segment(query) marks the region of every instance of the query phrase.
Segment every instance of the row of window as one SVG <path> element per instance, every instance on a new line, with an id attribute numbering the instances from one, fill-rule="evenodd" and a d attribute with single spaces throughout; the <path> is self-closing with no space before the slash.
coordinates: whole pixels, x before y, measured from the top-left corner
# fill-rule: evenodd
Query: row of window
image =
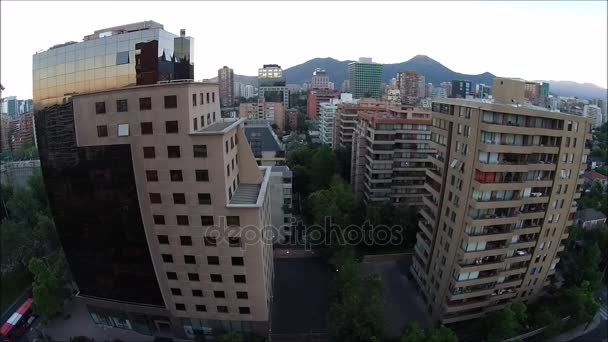
<path id="1" fill-rule="evenodd" d="M 226 216 L 226 222 L 227 226 L 240 226 L 240 220 L 238 216 Z M 185 226 L 189 225 L 189 215 L 176 215 L 176 219 L 177 225 Z M 213 216 L 200 216 L 201 220 L 201 225 L 206 226 L 214 226 L 214 220 Z M 154 223 L 157 225 L 166 225 L 165 215 L 155 214 L 153 216 Z"/>
<path id="2" fill-rule="evenodd" d="M 207 149 L 206 145 L 193 145 L 193 158 L 207 158 Z M 167 158 L 181 158 L 181 151 L 180 146 L 167 146 Z M 145 159 L 152 159 L 156 158 L 156 152 L 154 146 L 150 146 L 146 147 L 143 147 L 143 155 Z"/>
<path id="3" fill-rule="evenodd" d="M 164 97 L 164 108 L 167 109 L 177 108 L 177 95 L 169 95 Z M 152 110 L 152 101 L 151 97 L 146 97 L 142 98 L 139 98 L 139 111 Z M 128 99 L 120 99 L 116 101 L 116 112 L 128 112 Z M 96 114 L 103 114 L 107 113 L 105 101 L 95 102 L 95 110 Z"/>
<path id="4" fill-rule="evenodd" d="M 211 194 L 207 193 L 198 193 L 198 204 L 205 205 L 212 205 L 211 198 Z M 173 193 L 173 204 L 186 204 L 186 199 L 184 193 Z M 162 197 L 160 193 L 149 193 L 150 202 L 153 204 L 162 204 Z"/>
<path id="5" fill-rule="evenodd" d="M 236 298 L 239 299 L 248 299 L 248 293 L 245 291 L 236 291 Z M 191 292 L 193 297 L 204 297 L 203 292 L 202 290 L 198 289 L 192 289 Z M 225 292 L 223 291 L 215 290 L 217 291 L 213 291 L 214 297 L 215 298 L 226 298 Z M 182 296 L 182 290 L 178 288 L 171 288 L 171 294 L 175 296 Z"/>
<path id="6" fill-rule="evenodd" d="M 199 312 L 207 312 L 207 309 L 205 305 L 197 304 L 195 306 L 195 310 Z M 216 308 L 218 313 L 229 313 L 228 307 L 226 306 L 217 306 Z M 238 310 L 239 310 L 239 314 L 250 314 L 250 308 L 248 307 L 239 307 Z M 186 311 L 186 305 L 181 303 L 176 303 L 175 306 L 177 311 Z"/>
<path id="7" fill-rule="evenodd" d="M 167 134 L 175 134 L 179 133 L 178 125 L 178 121 L 165 121 L 166 131 Z M 153 129 L 152 122 L 143 122 L 140 124 L 141 130 L 141 134 L 146 135 L 153 134 Z M 118 124 L 118 136 L 129 136 L 129 124 Z M 97 125 L 97 133 L 98 137 L 108 137 L 108 125 Z"/>
<path id="8" fill-rule="evenodd" d="M 207 104 L 211 103 L 215 103 L 215 92 L 206 92 L 206 94 L 204 93 L 200 93 L 200 105 L 204 105 L 205 103 L 205 99 L 206 97 L 206 102 Z M 192 102 L 193 106 L 197 106 L 197 94 L 192 94 Z"/>
<path id="9" fill-rule="evenodd" d="M 195 178 L 197 182 L 209 182 L 209 175 L 208 170 L 204 169 L 196 169 L 195 172 Z M 183 175 L 182 170 L 169 170 L 170 180 L 173 182 L 183 182 Z M 158 182 L 158 170 L 146 170 L 146 180 L 149 182 Z M 153 149 L 152 152 L 147 153 L 153 153 Z M 145 152 L 145 147 L 144 150 Z"/>
<path id="10" fill-rule="evenodd" d="M 231 266 L 244 266 L 244 257 L 231 257 Z M 220 265 L 220 261 L 219 256 L 207 256 L 207 265 Z M 184 255 L 184 264 L 196 264 L 196 259 L 194 255 Z M 174 263 L 173 255 L 169 254 L 161 254 L 164 263 Z"/>
<path id="11" fill-rule="evenodd" d="M 223 283 L 223 278 L 221 274 L 210 274 L 210 281 L 216 283 Z M 235 283 L 246 284 L 246 275 L 233 275 L 233 279 Z M 188 281 L 200 281 L 200 277 L 198 273 L 187 273 Z M 169 280 L 178 280 L 177 272 L 166 272 L 166 275 Z"/>
<path id="12" fill-rule="evenodd" d="M 217 247 L 217 237 L 205 236 L 203 239 L 205 246 L 213 247 Z M 241 247 L 241 241 L 240 237 L 228 237 L 229 247 Z M 192 246 L 192 238 L 188 236 L 180 236 L 180 244 L 186 246 Z M 157 237 L 159 244 L 169 245 L 170 244 L 168 235 L 157 235 Z"/>

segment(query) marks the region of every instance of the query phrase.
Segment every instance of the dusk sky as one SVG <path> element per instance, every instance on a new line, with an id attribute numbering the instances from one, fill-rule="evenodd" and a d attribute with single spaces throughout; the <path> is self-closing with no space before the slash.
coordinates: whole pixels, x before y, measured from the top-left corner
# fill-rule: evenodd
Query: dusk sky
<path id="1" fill-rule="evenodd" d="M 455 71 L 468 74 L 478 74 L 488 71 L 498 76 L 517 77 L 532 80 L 564 80 L 593 83 L 605 88 L 607 84 L 607 2 L 435 2 L 252 2 L 172 2 L 150 1 L 128 2 L 31 2 L 1 1 L 1 37 L 0 81 L 6 89 L 2 96 L 32 97 L 32 55 L 36 52 L 67 41 L 77 41 L 99 29 L 146 20 L 153 20 L 163 24 L 166 30 L 176 34 L 183 28 L 195 39 L 195 79 L 216 77 L 218 68 L 227 65 L 238 74 L 255 75 L 262 64 L 275 63 L 287 68 L 317 57 L 330 57 L 343 60 L 367 56 L 380 63 L 399 63 L 419 54 L 427 55 Z"/>

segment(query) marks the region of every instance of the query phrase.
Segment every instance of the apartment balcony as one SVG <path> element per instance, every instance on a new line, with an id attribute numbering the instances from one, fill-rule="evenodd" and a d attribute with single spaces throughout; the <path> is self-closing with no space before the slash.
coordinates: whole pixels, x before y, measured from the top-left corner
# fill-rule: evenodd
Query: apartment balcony
<path id="1" fill-rule="evenodd" d="M 444 308 L 444 313 L 450 313 L 473 309 L 487 306 L 491 302 L 485 297 L 478 299 L 462 300 L 456 303 L 444 303 L 443 310 Z"/>
<path id="2" fill-rule="evenodd" d="M 436 222 L 434 216 L 430 216 L 432 215 L 425 209 L 423 209 L 419 211 L 419 212 L 424 219 L 433 227 L 437 226 L 436 225 Z"/>
<path id="3" fill-rule="evenodd" d="M 392 162 L 393 160 L 392 155 L 390 158 L 382 159 L 377 159 L 373 158 L 368 154 L 366 154 L 365 157 L 370 163 L 383 163 Z M 382 156 L 386 156 L 384 153 Z"/>
<path id="4" fill-rule="evenodd" d="M 410 267 L 410 272 L 421 290 L 424 291 L 426 287 L 426 283 L 421 276 L 417 273 L 416 272 L 413 267 Z"/>
<path id="5" fill-rule="evenodd" d="M 366 165 L 366 169 L 371 173 L 377 173 L 375 174 L 382 173 L 388 173 L 392 174 L 393 171 L 392 166 L 389 168 L 382 169 L 378 168 L 372 168 L 368 162 Z"/>
<path id="6" fill-rule="evenodd" d="M 439 197 L 439 191 L 441 190 L 434 187 L 430 184 L 427 182 L 425 182 L 424 187 L 424 189 L 428 191 L 428 193 L 437 197 Z"/>
<path id="7" fill-rule="evenodd" d="M 426 168 L 426 176 L 427 176 L 431 178 L 438 183 L 442 184 L 442 176 L 440 170 L 442 169 L 435 167 L 428 167 L 430 168 Z"/>
<path id="8" fill-rule="evenodd" d="M 429 254 L 424 248 L 419 245 L 418 241 L 417 241 L 414 247 L 415 253 L 420 259 L 422 261 L 421 264 L 426 265 L 428 264 L 429 260 Z"/>
<path id="9" fill-rule="evenodd" d="M 498 273 L 493 271 L 484 271 L 479 273 L 479 277 L 475 279 L 462 280 L 460 281 L 456 280 L 454 287 L 464 287 L 477 285 L 484 284 L 493 283 L 497 281 L 499 277 Z M 484 275 L 485 272 L 488 275 Z"/>
<path id="10" fill-rule="evenodd" d="M 466 216 L 466 222 L 476 227 L 483 226 L 500 225 L 517 223 L 516 222 L 521 219 L 515 210 L 512 214 L 508 215 L 504 215 L 500 216 L 488 214 L 476 217 L 472 217 L 469 215 Z"/>
<path id="11" fill-rule="evenodd" d="M 490 295 L 490 301 L 498 301 L 516 297 L 518 292 L 513 289 L 510 289 L 510 291 L 506 291 L 502 293 L 499 292 L 494 294 L 494 293 Z"/>
<path id="12" fill-rule="evenodd" d="M 491 256 L 499 256 L 507 254 L 507 247 L 506 243 L 492 244 L 494 243 L 487 243 L 485 250 L 471 251 L 467 251 L 460 249 L 463 254 L 463 259 L 478 259 Z"/>
<path id="13" fill-rule="evenodd" d="M 541 231 L 541 227 L 537 225 L 533 225 L 535 226 L 525 226 L 522 228 L 517 228 L 513 230 L 513 233 L 520 235 L 524 235 L 531 234 L 539 233 Z"/>
<path id="14" fill-rule="evenodd" d="M 424 235 L 426 235 L 426 237 L 430 239 L 433 237 L 432 232 L 433 230 L 431 226 L 424 220 L 419 220 L 418 223 L 418 225 Z"/>
<path id="15" fill-rule="evenodd" d="M 560 245 L 556 250 L 556 252 L 562 252 L 565 248 L 565 246 L 564 245 Z"/>
<path id="16" fill-rule="evenodd" d="M 547 274 L 548 276 L 551 275 L 555 274 L 556 270 L 555 272 L 555 268 L 551 269 L 550 269 Z"/>
<path id="17" fill-rule="evenodd" d="M 561 240 L 564 240 L 568 238 L 569 237 L 569 233 L 565 232 L 567 233 L 563 233 L 561 237 Z"/>
<path id="18" fill-rule="evenodd" d="M 491 294 L 495 291 L 493 284 L 487 284 L 484 286 L 478 286 L 477 288 L 467 287 L 460 291 L 454 291 L 456 290 L 451 291 L 448 295 L 449 300 L 459 300 L 463 299 L 479 297 L 483 296 L 487 296 Z"/>
<path id="19" fill-rule="evenodd" d="M 507 200 L 495 199 L 497 198 L 486 200 L 477 200 L 473 199 L 470 201 L 471 205 L 474 209 L 480 209 L 503 208 L 519 207 L 522 205 L 532 203 L 547 203 L 549 200 L 549 196 L 542 196 L 538 197 L 529 197 L 519 198 Z"/>
<path id="20" fill-rule="evenodd" d="M 559 153 L 559 147 L 557 146 L 526 145 L 504 144 L 483 143 L 478 144 L 480 150 L 485 152 L 508 153 L 528 154 L 539 153 L 555 154 Z"/>
<path id="21" fill-rule="evenodd" d="M 525 188 L 540 187 L 551 187 L 553 183 L 552 177 L 547 177 L 541 180 L 525 181 L 515 181 L 511 180 L 507 181 L 489 182 L 481 182 L 477 180 L 472 180 L 472 186 L 476 189 L 480 191 L 488 191 L 511 190 L 520 190 Z"/>
<path id="22" fill-rule="evenodd" d="M 366 148 L 368 151 L 374 154 L 391 154 L 391 156 L 394 152 L 394 150 L 391 144 L 390 148 L 379 149 L 379 148 L 373 146 L 367 145 Z"/>
<path id="23" fill-rule="evenodd" d="M 430 154 L 427 160 L 427 161 L 431 163 L 435 166 L 439 168 L 443 168 L 445 165 L 445 160 L 438 154 Z"/>
<path id="24" fill-rule="evenodd" d="M 431 148 L 445 153 L 447 149 L 447 147 L 431 140 L 429 140 L 428 143 Z"/>
<path id="25" fill-rule="evenodd" d="M 545 171 L 555 171 L 557 167 L 557 164 L 544 163 L 540 164 L 523 162 L 508 162 L 486 163 L 480 162 L 478 160 L 474 167 L 483 172 L 524 172 L 540 170 Z"/>
<path id="26" fill-rule="evenodd" d="M 511 134 L 528 135 L 540 135 L 556 137 L 561 137 L 563 133 L 563 128 L 556 128 L 530 127 L 511 125 L 505 122 L 498 124 L 486 122 L 481 122 L 479 125 L 479 129 L 484 131 L 491 132 Z"/>
<path id="27" fill-rule="evenodd" d="M 441 319 L 441 323 L 444 324 L 448 324 L 478 318 L 483 316 L 486 314 L 482 311 L 480 312 L 474 313 L 462 315 L 463 314 L 454 315 L 446 317 L 442 317 Z"/>
<path id="28" fill-rule="evenodd" d="M 492 226 L 484 228 L 482 232 L 465 232 L 464 241 L 468 243 L 472 243 L 484 241 L 501 241 L 509 239 L 513 236 L 512 229 L 510 225 L 500 227 Z"/>
<path id="29" fill-rule="evenodd" d="M 457 273 L 480 272 L 485 271 L 496 270 L 502 267 L 504 263 L 500 256 L 492 256 L 490 257 L 480 258 L 475 261 L 475 263 L 466 265 L 460 264 L 457 265 L 456 270 Z"/>
<path id="30" fill-rule="evenodd" d="M 500 275 L 506 277 L 514 275 L 526 273 L 528 268 L 526 267 L 520 267 L 518 268 L 506 270 L 501 271 Z"/>
<path id="31" fill-rule="evenodd" d="M 520 241 L 522 240 L 519 241 L 515 243 L 510 243 L 509 246 L 511 249 L 515 249 L 517 250 L 521 249 L 525 249 L 536 246 L 537 241 L 536 240 L 524 241 Z"/>
<path id="32" fill-rule="evenodd" d="M 365 174 L 366 179 L 367 177 L 368 182 L 373 183 L 392 183 L 392 178 L 372 178 L 370 174 L 366 173 Z"/>
<path id="33" fill-rule="evenodd" d="M 512 288 L 521 286 L 523 279 L 515 279 L 517 280 L 506 281 L 502 283 L 498 283 L 493 287 L 496 289 L 501 289 Z"/>
<path id="34" fill-rule="evenodd" d="M 537 219 L 544 218 L 546 213 L 546 208 L 545 210 L 533 211 L 528 212 L 524 212 L 520 213 L 519 217 L 524 220 L 529 219 Z"/>
<path id="35" fill-rule="evenodd" d="M 426 235 L 421 233 L 422 232 L 418 232 L 416 235 L 417 242 L 419 242 L 424 249 L 430 254 L 431 252 L 431 240 Z"/>
<path id="36" fill-rule="evenodd" d="M 438 211 L 438 204 L 437 202 L 432 200 L 432 197 L 428 196 L 424 196 L 422 201 L 427 207 L 430 211 L 432 213 L 436 215 Z"/>
<path id="37" fill-rule="evenodd" d="M 504 262 L 506 264 L 512 264 L 520 262 L 526 262 L 531 260 L 532 256 L 532 254 L 527 254 L 523 255 L 515 255 L 511 257 L 506 258 Z"/>

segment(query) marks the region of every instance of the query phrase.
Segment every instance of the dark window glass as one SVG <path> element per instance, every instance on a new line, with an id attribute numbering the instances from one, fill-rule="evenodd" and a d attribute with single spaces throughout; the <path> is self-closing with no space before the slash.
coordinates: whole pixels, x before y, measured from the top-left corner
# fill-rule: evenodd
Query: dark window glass
<path id="1" fill-rule="evenodd" d="M 150 110 L 152 109 L 152 105 L 151 98 L 149 97 L 145 97 L 143 98 L 139 98 L 139 107 L 140 111 L 146 110 Z"/>
<path id="2" fill-rule="evenodd" d="M 234 275 L 234 279 L 235 283 L 246 283 L 246 279 L 245 275 Z"/>
<path id="3" fill-rule="evenodd" d="M 180 147 L 178 146 L 167 146 L 168 158 L 180 158 Z"/>
<path id="4" fill-rule="evenodd" d="M 129 51 L 122 51 L 116 53 L 116 65 L 128 64 L 129 62 Z"/>
<path id="5" fill-rule="evenodd" d="M 203 204 L 207 205 L 211 204 L 211 195 L 208 193 L 200 193 L 199 192 L 198 197 L 199 204 Z"/>
<path id="6" fill-rule="evenodd" d="M 193 154 L 195 158 L 206 158 L 207 156 L 207 146 L 205 145 L 193 145 Z"/>
<path id="7" fill-rule="evenodd" d="M 225 292 L 223 291 L 213 291 L 215 299 L 216 298 L 225 298 Z"/>
<path id="8" fill-rule="evenodd" d="M 181 311 L 185 311 L 186 309 L 185 304 L 177 303 L 175 304 L 176 310 Z"/>
<path id="9" fill-rule="evenodd" d="M 210 278 L 212 282 L 222 282 L 222 275 L 220 274 L 210 274 Z"/>
<path id="10" fill-rule="evenodd" d="M 201 181 L 209 182 L 209 177 L 208 170 L 195 170 L 195 173 L 196 181 L 202 182 Z"/>
<path id="11" fill-rule="evenodd" d="M 173 256 L 169 254 L 162 254 L 162 258 L 163 262 L 168 263 L 173 263 Z"/>
<path id="12" fill-rule="evenodd" d="M 197 106 L 197 96 L 196 94 L 192 94 L 192 100 L 193 106 Z"/>
<path id="13" fill-rule="evenodd" d="M 207 256 L 207 260 L 209 265 L 219 265 L 219 257 L 217 256 Z"/>
<path id="14" fill-rule="evenodd" d="M 228 313 L 228 309 L 227 306 L 217 306 L 217 309 L 218 313 Z"/>
<path id="15" fill-rule="evenodd" d="M 210 94 L 208 91 L 206 94 L 206 102 L 209 103 L 210 103 Z"/>
<path id="16" fill-rule="evenodd" d="M 167 235 L 158 235 L 157 237 L 159 244 L 169 244 L 169 240 Z"/>
<path id="17" fill-rule="evenodd" d="M 196 262 L 195 256 L 191 255 L 184 255 L 184 263 L 187 264 L 195 264 Z"/>
<path id="18" fill-rule="evenodd" d="M 177 296 L 181 296 L 182 294 L 181 289 L 177 288 L 171 288 L 171 291 L 172 295 Z"/>
<path id="19" fill-rule="evenodd" d="M 188 279 L 191 281 L 199 281 L 200 279 L 198 274 L 196 273 L 188 273 Z"/>
<path id="20" fill-rule="evenodd" d="M 195 297 L 203 297 L 203 291 L 198 289 L 193 289 L 192 292 L 192 296 Z"/>
<path id="21" fill-rule="evenodd" d="M 164 225 L 165 223 L 165 217 L 162 215 L 153 215 L 153 219 L 155 224 L 160 225 Z"/>
<path id="22" fill-rule="evenodd" d="M 143 147 L 143 150 L 144 158 L 148 159 L 152 159 L 155 158 L 155 148 L 153 147 Z"/>
<path id="23" fill-rule="evenodd" d="M 198 130 L 198 120 L 195 116 L 193 119 L 193 128 L 194 130 Z"/>
<path id="24" fill-rule="evenodd" d="M 230 174 L 230 169 L 229 165 L 226 165 L 227 175 L 229 178 Z"/>
<path id="25" fill-rule="evenodd" d="M 182 172 L 181 170 L 170 170 L 170 177 L 171 181 L 176 182 L 181 182 L 183 181 L 183 177 Z"/>
<path id="26" fill-rule="evenodd" d="M 240 221 L 239 216 L 227 216 L 226 218 L 228 227 L 229 226 L 238 226 L 240 225 Z"/>
<path id="27" fill-rule="evenodd" d="M 121 99 L 116 101 L 117 111 L 118 112 L 127 112 L 128 110 L 128 103 L 126 99 Z"/>
<path id="28" fill-rule="evenodd" d="M 250 314 L 250 308 L 248 307 L 239 307 L 239 313 L 242 314 Z"/>
<path id="29" fill-rule="evenodd" d="M 214 216 L 201 216 L 201 224 L 204 226 L 210 226 L 214 224 L 213 217 Z"/>
<path id="30" fill-rule="evenodd" d="M 214 104 L 215 100 L 215 92 L 212 92 L 212 101 Z"/>
<path id="31" fill-rule="evenodd" d="M 180 236 L 180 241 L 181 245 L 186 246 L 192 246 L 192 238 L 189 236 Z"/>
<path id="32" fill-rule="evenodd" d="M 227 139 L 225 142 L 225 148 L 227 154 L 229 151 L 229 143 Z"/>
<path id="33" fill-rule="evenodd" d="M 95 104 L 96 114 L 105 114 L 106 112 L 105 102 L 96 102 Z"/>
<path id="34" fill-rule="evenodd" d="M 205 305 L 197 304 L 195 305 L 196 311 L 201 312 L 206 312 L 207 310 L 206 311 L 206 307 Z"/>
<path id="35" fill-rule="evenodd" d="M 167 278 L 171 280 L 176 280 L 178 279 L 177 274 L 176 272 L 166 272 Z"/>
<path id="36" fill-rule="evenodd" d="M 244 291 L 237 291 L 236 293 L 236 297 L 239 299 L 248 299 L 248 293 Z"/>
<path id="37" fill-rule="evenodd" d="M 176 218 L 177 224 L 182 226 L 185 225 L 185 226 L 189 225 L 189 220 L 187 215 L 177 215 Z"/>
<path id="38" fill-rule="evenodd" d="M 107 125 L 101 125 L 97 126 L 97 131 L 98 137 L 107 137 L 108 135 L 108 129 Z"/>
<path id="39" fill-rule="evenodd" d="M 161 194 L 159 193 L 149 193 L 150 201 L 152 203 L 157 204 L 162 203 Z"/>
<path id="40" fill-rule="evenodd" d="M 229 237 L 228 239 L 230 248 L 231 247 L 239 247 L 241 246 L 241 242 L 240 237 Z"/>
<path id="41" fill-rule="evenodd" d="M 177 108 L 177 96 L 175 95 L 164 96 L 164 108 Z"/>
<path id="42" fill-rule="evenodd" d="M 158 181 L 158 175 L 157 171 L 153 170 L 146 170 L 146 177 L 147 181 L 154 182 Z"/>
<path id="43" fill-rule="evenodd" d="M 174 193 L 173 196 L 174 204 L 184 204 L 186 203 L 185 194 L 181 193 Z"/>
<path id="44" fill-rule="evenodd" d="M 200 93 L 200 104 L 203 105 L 204 103 L 204 94 L 202 93 Z"/>
<path id="45" fill-rule="evenodd" d="M 142 135 L 146 135 L 153 134 L 153 126 L 152 122 L 141 122 L 140 127 L 141 125 L 141 133 Z"/>
<path id="46" fill-rule="evenodd" d="M 237 266 L 242 266 L 244 265 L 244 261 L 243 257 L 231 257 L 232 265 Z"/>
<path id="47" fill-rule="evenodd" d="M 166 126 L 166 133 L 170 134 L 174 133 L 178 133 L 178 121 L 167 121 L 165 122 Z"/>
<path id="48" fill-rule="evenodd" d="M 205 246 L 217 246 L 216 238 L 214 237 L 206 237 L 208 236 L 204 237 L 204 242 Z"/>

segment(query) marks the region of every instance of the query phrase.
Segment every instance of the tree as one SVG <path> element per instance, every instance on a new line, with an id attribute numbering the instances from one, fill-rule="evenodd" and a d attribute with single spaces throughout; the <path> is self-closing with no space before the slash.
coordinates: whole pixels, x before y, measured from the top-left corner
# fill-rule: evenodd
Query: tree
<path id="1" fill-rule="evenodd" d="M 570 319 L 566 322 L 566 328 L 569 328 L 577 326 L 581 324 L 588 323 L 593 319 L 600 307 L 593 295 L 593 289 L 590 283 L 586 280 L 581 283 L 581 286 L 575 286 L 562 290 L 559 297 L 559 301 L 556 307 L 563 316 L 570 315 Z"/>
<path id="2" fill-rule="evenodd" d="M 424 331 L 418 327 L 416 323 L 411 322 L 406 325 L 402 330 L 401 342 L 457 342 L 458 338 L 454 332 L 448 328 L 442 327 L 435 329 L 431 329 Z"/>
<path id="3" fill-rule="evenodd" d="M 519 334 L 522 330 L 524 320 L 520 321 L 522 319 L 526 317 L 525 312 L 525 304 L 523 307 L 519 306 L 510 305 L 499 311 L 495 312 L 486 318 L 485 321 L 488 341 L 493 342 L 491 341 L 499 342 Z"/>
<path id="4" fill-rule="evenodd" d="M 34 278 L 33 289 L 33 311 L 40 316 L 46 321 L 50 319 L 62 309 L 62 286 L 61 282 L 52 271 L 48 264 L 43 260 L 36 258 L 32 258 L 29 263 L 29 269 Z"/>
<path id="5" fill-rule="evenodd" d="M 335 161 L 333 153 L 330 147 L 326 145 L 323 145 L 316 151 L 311 160 L 311 180 L 314 191 L 327 188 L 329 187 L 333 175 L 335 171 Z"/>
<path id="6" fill-rule="evenodd" d="M 350 182 L 351 170 L 351 150 L 346 147 L 338 147 L 334 152 L 336 160 L 336 171 L 346 182 Z"/>
<path id="7" fill-rule="evenodd" d="M 230 333 L 222 335 L 218 337 L 218 342 L 243 342 L 243 339 L 242 335 L 239 334 L 234 332 L 230 332 Z"/>
<path id="8" fill-rule="evenodd" d="M 585 247 L 581 253 L 575 250 L 566 250 L 563 256 L 563 263 L 560 267 L 567 285 L 570 286 L 579 286 L 586 280 L 592 287 L 596 287 L 601 279 L 602 273 L 600 270 L 601 252 L 597 242 L 591 243 L 587 242 Z"/>

